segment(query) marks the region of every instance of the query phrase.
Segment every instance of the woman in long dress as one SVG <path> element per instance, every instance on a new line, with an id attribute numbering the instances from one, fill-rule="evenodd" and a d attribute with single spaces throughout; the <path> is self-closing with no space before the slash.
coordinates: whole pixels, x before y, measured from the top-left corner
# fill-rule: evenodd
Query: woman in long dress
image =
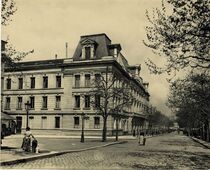
<path id="1" fill-rule="evenodd" d="M 30 130 L 30 127 L 27 127 L 26 130 L 25 134 L 23 135 L 25 135 L 23 139 L 22 148 L 24 151 L 29 152 L 31 151 L 31 138 L 34 138 L 35 139 Z"/>

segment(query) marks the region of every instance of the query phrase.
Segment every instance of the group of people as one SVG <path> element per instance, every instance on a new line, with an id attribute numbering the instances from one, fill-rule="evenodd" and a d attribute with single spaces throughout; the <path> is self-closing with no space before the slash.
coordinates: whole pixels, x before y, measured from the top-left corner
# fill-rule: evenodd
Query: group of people
<path id="1" fill-rule="evenodd" d="M 31 152 L 32 151 L 33 153 L 37 153 L 39 152 L 38 149 L 38 142 L 34 136 L 32 134 L 30 130 L 30 127 L 27 127 L 26 129 L 26 133 L 25 131 L 24 136 L 21 148 L 25 151 L 27 152 Z"/>

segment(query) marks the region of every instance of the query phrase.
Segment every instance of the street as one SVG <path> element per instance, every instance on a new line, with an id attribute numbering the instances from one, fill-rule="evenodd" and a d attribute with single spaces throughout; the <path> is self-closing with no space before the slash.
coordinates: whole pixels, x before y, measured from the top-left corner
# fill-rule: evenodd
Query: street
<path id="1" fill-rule="evenodd" d="M 70 153 L 54 157 L 37 160 L 25 163 L 16 164 L 16 165 L 5 166 L 2 168 L 16 168 L 27 169 L 31 168 L 35 169 L 40 168 L 54 168 L 59 169 L 63 168 L 70 169 L 210 169 L 210 150 L 204 148 L 199 144 L 195 142 L 191 139 L 183 135 L 179 135 L 172 133 L 174 134 L 170 134 L 149 138 L 147 139 L 146 146 L 138 146 L 137 140 L 128 140 L 128 142 L 123 144 L 114 145 L 98 149 L 81 152 Z"/>

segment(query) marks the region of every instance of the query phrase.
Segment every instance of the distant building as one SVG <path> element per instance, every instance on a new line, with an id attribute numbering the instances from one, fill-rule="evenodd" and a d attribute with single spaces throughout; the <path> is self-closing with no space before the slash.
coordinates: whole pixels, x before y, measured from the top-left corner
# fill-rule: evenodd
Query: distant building
<path id="1" fill-rule="evenodd" d="M 31 107 L 29 111 L 29 125 L 32 130 L 36 130 L 42 132 L 46 130 L 50 133 L 80 134 L 79 132 L 81 128 L 81 115 L 83 112 L 87 114 L 89 119 L 85 121 L 85 134 L 96 134 L 101 135 L 103 120 L 101 116 L 96 113 L 95 108 L 92 107 L 88 101 L 90 98 L 88 96 L 85 103 L 83 96 L 91 89 L 90 82 L 93 78 L 99 74 L 104 75 L 107 66 L 114 68 L 118 71 L 122 78 L 130 82 L 135 99 L 130 109 L 125 112 L 119 123 L 119 130 L 121 134 L 131 134 L 134 130 L 147 128 L 147 117 L 149 110 L 149 102 L 148 83 L 144 83 L 140 75 L 141 65 L 130 66 L 125 58 L 121 53 L 121 48 L 120 44 L 112 44 L 110 38 L 105 34 L 96 34 L 94 35 L 90 35 L 82 36 L 72 58 L 34 61 L 17 63 L 15 69 L 11 70 L 9 67 L 5 69 L 4 88 L 3 95 L 4 110 L 16 117 L 17 131 L 19 132 L 26 127 L 26 117 L 25 104 L 28 100 L 31 104 Z M 113 116 L 109 116 L 107 123 L 107 135 L 113 135 L 116 128 L 116 121 Z"/>

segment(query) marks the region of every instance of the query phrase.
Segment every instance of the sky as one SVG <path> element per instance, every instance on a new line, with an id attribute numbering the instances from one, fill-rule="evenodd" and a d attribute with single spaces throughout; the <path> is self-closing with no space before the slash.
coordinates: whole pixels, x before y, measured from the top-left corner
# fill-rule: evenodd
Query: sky
<path id="1" fill-rule="evenodd" d="M 151 75 L 145 63 L 148 57 L 149 58 L 159 65 L 163 65 L 163 61 L 159 56 L 155 56 L 150 49 L 143 44 L 143 40 L 146 40 L 146 33 L 145 28 L 149 23 L 145 14 L 146 10 L 152 13 L 153 8 L 160 7 L 161 3 L 161 0 L 15 0 L 17 11 L 12 17 L 12 21 L 6 27 L 2 26 L 2 38 L 5 39 L 9 37 L 9 41 L 20 51 L 28 51 L 34 49 L 34 53 L 27 56 L 23 61 L 54 59 L 56 53 L 59 58 L 65 58 L 65 43 L 68 42 L 68 56 L 72 57 L 80 38 L 80 36 L 85 35 L 102 33 L 106 33 L 113 43 L 120 43 L 122 48 L 122 53 L 128 61 L 130 65 L 141 64 L 142 69 L 140 74 L 144 81 L 149 82 L 149 91 L 151 104 L 168 116 L 171 114 L 170 109 L 165 105 L 167 101 L 167 97 L 169 90 L 169 85 L 166 79 L 166 75 Z"/>

